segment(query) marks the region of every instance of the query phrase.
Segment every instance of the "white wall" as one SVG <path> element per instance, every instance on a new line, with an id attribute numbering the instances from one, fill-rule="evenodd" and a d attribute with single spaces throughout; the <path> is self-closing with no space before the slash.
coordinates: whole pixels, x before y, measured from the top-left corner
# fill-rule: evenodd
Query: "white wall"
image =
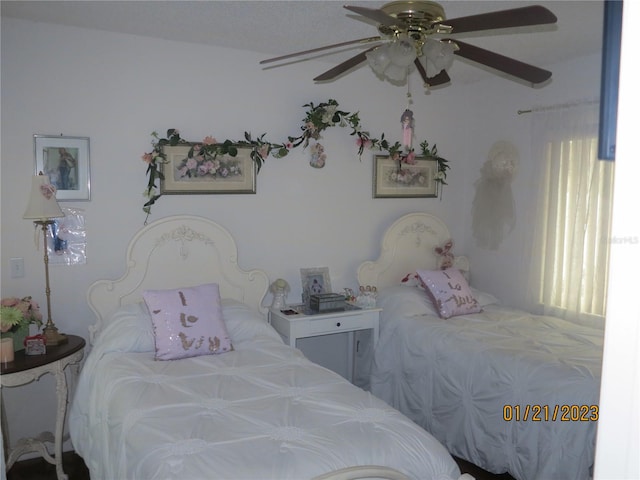
<path id="1" fill-rule="evenodd" d="M 305 103 L 335 98 L 346 111 L 360 111 L 363 124 L 375 136 L 399 137 L 399 116 L 406 106 L 406 90 L 380 82 L 365 68 L 327 85 L 314 85 L 310 78 L 328 68 L 327 64 L 311 62 L 262 72 L 253 53 L 2 18 L 2 145 L 1 149 L 2 201 L 2 297 L 31 295 L 45 305 L 42 254 L 33 246 L 33 225 L 22 218 L 33 168 L 33 134 L 60 134 L 90 137 L 92 201 L 62 204 L 84 209 L 88 235 L 88 263 L 80 267 L 51 266 L 53 317 L 61 331 L 84 336 L 93 320 L 85 299 L 86 287 L 99 278 L 118 278 L 124 270 L 123 256 L 128 240 L 144 222 L 142 190 L 146 184 L 145 167 L 139 156 L 150 149 L 150 132 L 179 127 L 185 139 L 198 140 L 209 134 L 219 139 L 241 139 L 245 130 L 280 142 L 299 132 Z M 413 95 L 417 138 L 437 143 L 441 155 L 450 160 L 452 169 L 442 199 L 372 199 L 372 153 L 357 159 L 356 148 L 346 129 L 335 128 L 326 132 L 324 143 L 329 157 L 325 168 L 317 171 L 308 165 L 308 153 L 298 149 L 283 159 L 269 159 L 258 177 L 257 195 L 217 196 L 165 196 L 154 206 L 151 220 L 168 215 L 186 213 L 209 217 L 226 226 L 237 240 L 241 267 L 265 269 L 271 278 L 284 277 L 292 286 L 291 301 L 300 298 L 299 268 L 329 266 L 333 288 L 356 287 L 355 270 L 363 260 L 377 257 L 382 231 L 400 215 L 417 210 L 437 214 L 450 226 L 459 253 L 470 253 L 476 286 L 494 292 L 509 303 L 518 303 L 522 233 L 516 230 L 497 253 L 475 248 L 469 227 L 473 184 L 493 142 L 506 139 L 519 147 L 524 171 L 535 167 L 528 159 L 528 119 L 516 116 L 516 109 L 597 95 L 599 56 L 553 67 L 554 81 L 543 89 L 535 90 L 498 77 L 475 85 L 455 84 L 439 91 L 422 96 L 416 80 Z M 42 427 L 52 425 L 54 385 L 44 377 L 37 385 L 3 392 L 13 438 L 38 433 Z M 519 222 L 527 217 L 526 174 L 519 174 L 514 184 Z M 8 261 L 15 256 L 24 258 L 26 276 L 21 279 L 9 279 Z"/>

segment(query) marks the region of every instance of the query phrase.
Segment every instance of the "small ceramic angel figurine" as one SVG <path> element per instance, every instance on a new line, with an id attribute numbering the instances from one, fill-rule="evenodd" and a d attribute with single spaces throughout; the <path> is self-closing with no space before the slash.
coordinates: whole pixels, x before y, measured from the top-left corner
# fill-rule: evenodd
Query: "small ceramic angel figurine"
<path id="1" fill-rule="evenodd" d="M 273 299 L 272 303 L 271 308 L 276 309 L 282 309 L 286 307 L 286 296 L 290 289 L 288 283 L 283 279 L 278 279 L 271 284 L 270 289 L 273 294 Z"/>

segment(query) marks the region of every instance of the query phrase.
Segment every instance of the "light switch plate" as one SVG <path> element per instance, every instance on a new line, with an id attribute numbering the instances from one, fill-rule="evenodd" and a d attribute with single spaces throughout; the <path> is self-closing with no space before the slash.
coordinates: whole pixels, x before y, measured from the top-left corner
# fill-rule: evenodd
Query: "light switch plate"
<path id="1" fill-rule="evenodd" d="M 24 258 L 10 258 L 10 274 L 11 278 L 20 278 L 24 277 Z"/>

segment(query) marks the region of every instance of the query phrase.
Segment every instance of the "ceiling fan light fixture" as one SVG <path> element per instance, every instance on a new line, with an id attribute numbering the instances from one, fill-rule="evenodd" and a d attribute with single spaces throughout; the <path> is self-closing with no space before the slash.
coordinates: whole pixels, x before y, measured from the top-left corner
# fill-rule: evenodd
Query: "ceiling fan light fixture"
<path id="1" fill-rule="evenodd" d="M 285 55 L 261 61 L 261 64 L 284 60 L 295 57 L 360 43 L 385 42 L 361 52 L 314 78 L 318 82 L 331 81 L 367 61 L 379 78 L 401 84 L 413 68 L 418 70 L 425 85 L 432 86 L 442 85 L 451 81 L 447 71 L 452 65 L 453 57 L 459 57 L 483 65 L 534 85 L 546 82 L 551 76 L 551 72 L 461 41 L 456 38 L 435 40 L 430 37 L 436 34 L 465 34 L 484 31 L 552 24 L 557 23 L 557 17 L 548 9 L 539 5 L 526 6 L 467 16 L 447 19 L 440 4 L 431 0 L 395 0 L 378 8 L 344 5 L 346 9 L 358 14 L 364 19 L 375 21 L 380 35 L 328 45 Z"/>
<path id="2" fill-rule="evenodd" d="M 377 75 L 384 75 L 384 72 L 391 62 L 391 58 L 389 54 L 389 48 L 387 44 L 385 44 L 365 54 L 369 65 Z"/>
<path id="3" fill-rule="evenodd" d="M 399 67 L 407 67 L 413 63 L 416 57 L 416 49 L 414 43 L 405 36 L 400 36 L 389 45 L 389 54 L 391 59 L 391 63 Z"/>
<path id="4" fill-rule="evenodd" d="M 452 65 L 454 58 L 455 45 L 451 42 L 443 42 L 429 38 L 424 45 L 424 50 L 428 61 L 433 64 L 437 72 L 444 70 L 448 70 Z"/>
<path id="5" fill-rule="evenodd" d="M 414 48 L 411 49 L 411 55 L 408 55 L 405 46 L 401 46 L 399 50 L 395 52 L 397 55 L 399 51 L 399 57 L 394 57 L 394 53 L 392 49 L 394 43 L 382 45 L 365 54 L 368 64 L 377 75 L 381 78 L 385 78 L 392 83 L 402 83 L 406 78 L 411 64 L 416 57 Z M 409 64 L 406 62 L 410 58 Z"/>
<path id="6" fill-rule="evenodd" d="M 384 74 L 390 81 L 400 83 L 406 79 L 408 71 L 408 67 L 399 66 L 392 63 L 387 68 L 384 73 Z"/>

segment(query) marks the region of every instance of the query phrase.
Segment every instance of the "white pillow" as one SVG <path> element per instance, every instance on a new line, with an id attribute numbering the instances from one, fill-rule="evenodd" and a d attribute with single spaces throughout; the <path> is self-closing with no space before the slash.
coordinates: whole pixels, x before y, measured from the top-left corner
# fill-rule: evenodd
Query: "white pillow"
<path id="1" fill-rule="evenodd" d="M 426 315 L 439 315 L 434 307 L 432 302 L 423 289 L 419 288 L 408 288 L 405 286 L 394 286 L 381 289 L 378 293 L 376 301 L 377 306 L 388 312 L 394 312 L 394 314 L 411 316 Z"/>
<path id="2" fill-rule="evenodd" d="M 245 304 L 235 300 L 229 299 L 222 299 L 222 304 L 223 314 L 228 331 L 236 350 L 241 349 L 243 342 L 251 341 L 260 336 L 273 338 L 282 344 L 282 339 L 275 329 L 268 324 L 262 314 L 254 309 Z"/>
<path id="3" fill-rule="evenodd" d="M 500 302 L 496 297 L 489 293 L 470 287 L 472 293 L 478 302 L 478 304 L 482 307 L 493 304 L 499 304 Z"/>
<path id="4" fill-rule="evenodd" d="M 105 325 L 97 336 L 94 345 L 94 349 L 101 348 L 108 352 L 154 352 L 155 348 L 153 328 L 150 314 L 144 302 L 139 302 L 122 306 L 117 309 L 108 317 L 104 323 Z"/>
<path id="5" fill-rule="evenodd" d="M 153 327 L 151 316 L 145 302 L 141 302 L 125 305 L 120 307 L 110 315 L 95 341 L 94 348 L 99 346 L 107 351 L 128 352 L 155 352 L 155 343 Z M 258 336 L 270 337 L 282 343 L 281 338 L 273 328 L 267 323 L 262 315 L 247 305 L 232 299 L 221 299 L 222 313 L 233 344 L 236 349 L 242 348 L 242 344 L 252 340 Z"/>

